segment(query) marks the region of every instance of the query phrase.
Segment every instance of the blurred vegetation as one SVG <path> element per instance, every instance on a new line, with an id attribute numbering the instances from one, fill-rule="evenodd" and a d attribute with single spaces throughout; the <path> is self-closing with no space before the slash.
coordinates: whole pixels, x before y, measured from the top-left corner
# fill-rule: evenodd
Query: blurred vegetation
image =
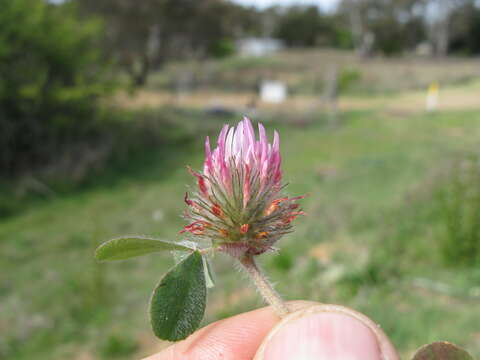
<path id="1" fill-rule="evenodd" d="M 457 160 L 454 164 L 450 166 L 448 174 L 448 182 L 441 188 L 438 196 L 440 203 L 436 204 L 441 211 L 443 228 L 440 246 L 443 257 L 447 265 L 454 266 L 474 266 L 480 264 L 480 159 L 477 152 L 463 157 Z"/>
<path id="2" fill-rule="evenodd" d="M 337 27 L 334 22 L 334 18 L 325 15 L 320 12 L 317 6 L 307 6 L 309 7 L 295 6 L 284 12 L 278 11 L 278 19 L 276 23 L 276 27 L 273 36 L 283 40 L 287 46 L 298 47 L 307 47 L 322 46 L 333 47 L 337 46 L 339 42 L 336 36 Z"/>
<path id="3" fill-rule="evenodd" d="M 452 30 L 452 34 L 449 43 L 449 48 L 452 53 L 458 53 L 466 55 L 474 55 L 480 53 L 480 9 L 473 1 L 467 1 L 461 6 L 455 9 L 451 14 L 450 27 Z"/>
<path id="4" fill-rule="evenodd" d="M 440 0 L 343 1 L 333 14 L 311 6 L 247 8 L 220 0 L 198 1 L 79 1 L 10 0 L 1 2 L 0 21 L 0 286 L 0 359 L 132 359 L 158 350 L 158 341 L 152 337 L 145 311 L 151 289 L 171 263 L 171 258 L 154 256 L 107 266 L 93 262 L 93 250 L 101 241 L 123 234 L 145 234 L 178 241 L 185 185 L 194 183 L 184 166 L 201 167 L 204 135 L 217 133 L 222 123 L 237 121 L 264 78 L 285 81 L 290 95 L 286 103 L 268 107 L 260 103 L 252 117 L 282 133 L 282 151 L 289 194 L 311 194 L 303 202 L 309 215 L 298 221 L 296 231 L 281 242 L 281 253 L 263 256 L 264 266 L 285 298 L 341 303 L 359 309 L 381 324 L 405 356 L 422 343 L 450 339 L 479 355 L 480 243 L 480 172 L 478 150 L 480 109 L 477 100 L 479 68 L 476 58 L 428 58 L 448 54 L 470 55 L 479 53 L 479 6 L 471 0 L 457 0 L 438 18 L 428 20 L 422 14 Z M 230 272 L 231 260 L 220 257 L 214 260 L 219 278 L 212 294 L 205 323 L 260 306 L 256 293 L 238 284 L 238 274 Z M 276 54 L 259 57 L 233 57 L 238 39 L 273 36 L 283 39 L 288 48 Z M 338 69 L 339 126 L 331 126 L 320 102 L 328 71 Z M 424 113 L 425 88 L 434 81 L 441 84 L 440 110 Z M 233 95 L 233 104 L 214 112 L 209 107 L 219 95 Z M 430 45 L 431 54 L 416 52 L 421 44 Z M 444 107 L 447 92 L 455 104 Z M 186 91 L 178 84 L 187 77 Z M 201 94 L 197 103 L 187 96 Z M 322 45 L 338 49 L 316 49 Z"/>
<path id="5" fill-rule="evenodd" d="M 98 121 L 93 129 L 97 137 L 92 138 L 92 133 L 78 146 L 74 143 L 67 143 L 64 152 L 57 153 L 58 147 L 51 149 L 50 163 L 42 167 L 31 167 L 28 172 L 10 179 L 0 180 L 0 218 L 14 215 L 34 205 L 40 205 L 75 191 L 84 191 L 93 187 L 104 186 L 115 182 L 117 173 L 124 171 L 136 176 L 135 164 L 140 163 L 140 174 L 147 169 L 143 165 L 151 160 L 151 151 L 165 152 L 165 157 L 179 148 L 190 144 L 198 139 L 198 134 L 205 134 L 211 131 L 211 126 L 205 126 L 204 120 L 208 115 L 172 107 L 166 107 L 161 109 L 141 109 L 135 110 L 103 109 L 97 115 Z"/>
<path id="6" fill-rule="evenodd" d="M 480 134 L 478 111 L 462 111 L 415 115 L 389 114 L 379 110 L 344 112 L 342 126 L 332 129 L 323 115 L 315 115 L 300 128 L 289 116 L 265 117 L 269 133 L 275 128 L 282 134 L 282 151 L 289 195 L 310 193 L 303 203 L 308 215 L 296 222 L 296 231 L 282 240 L 280 253 L 263 256 L 261 261 L 280 292 L 288 299 L 306 299 L 344 304 L 362 310 L 382 326 L 405 356 L 425 342 L 442 339 L 459 343 L 475 355 L 480 352 L 478 338 L 480 273 L 476 264 L 450 251 L 446 259 L 443 241 L 452 244 L 465 241 L 449 230 L 444 211 L 460 206 L 463 213 L 476 205 L 471 202 L 458 202 L 453 208 L 443 204 L 439 191 L 448 191 L 456 181 L 456 171 L 448 172 L 451 162 L 458 165 L 475 152 Z M 59 359 L 83 354 L 92 358 L 131 358 L 154 352 L 158 345 L 149 328 L 146 309 L 151 288 L 172 262 L 171 256 L 149 256 L 137 260 L 106 265 L 95 263 L 91 254 L 98 243 L 121 234 L 145 234 L 178 241 L 185 185 L 194 183 L 183 165 L 200 168 L 202 159 L 200 138 L 198 142 L 168 148 L 152 146 L 144 155 L 95 181 L 96 185 L 46 201 L 0 223 L 1 252 L 0 268 L 10 270 L 0 273 L 2 312 L 0 324 L 0 357 L 21 359 Z M 209 295 L 207 322 L 260 306 L 257 295 L 231 271 L 231 260 L 218 256 L 213 263 L 218 276 L 216 286 Z M 217 131 L 221 123 L 237 120 L 227 117 L 209 118 L 201 112 L 184 112 L 182 122 L 193 130 L 200 119 L 207 132 Z"/>
<path id="7" fill-rule="evenodd" d="M 43 166 L 50 162 L 54 156 L 82 143 L 94 141 L 99 136 L 97 103 L 100 96 L 106 95 L 112 88 L 111 80 L 108 76 L 108 64 L 102 57 L 99 45 L 99 37 L 103 29 L 97 20 L 79 21 L 73 6 L 51 6 L 40 0 L 17 0 L 3 2 L 0 17 L 0 170 L 1 176 L 9 176 Z"/>
<path id="8" fill-rule="evenodd" d="M 151 74 L 163 68 L 166 64 L 184 59 L 203 61 L 212 57 L 223 57 L 234 54 L 236 42 L 246 38 L 275 38 L 280 40 L 289 48 L 313 48 L 324 47 L 354 50 L 362 60 L 376 55 L 387 56 L 415 54 L 421 57 L 443 57 L 448 54 L 473 55 L 479 54 L 480 8 L 476 0 L 458 0 L 445 3 L 441 0 L 364 0 L 360 1 L 342 0 L 333 12 L 324 12 L 319 7 L 310 5 L 272 6 L 261 10 L 254 7 L 245 7 L 230 1 L 220 0 L 206 0 L 201 2 L 188 0 L 145 0 L 140 3 L 134 0 L 114 1 L 70 0 L 71 4 L 77 2 L 85 17 L 98 16 L 104 20 L 108 29 L 103 38 L 105 48 L 128 77 L 132 86 L 137 87 L 147 84 Z"/>
<path id="9" fill-rule="evenodd" d="M 106 153 L 110 125 L 104 126 L 105 116 L 99 115 L 98 101 L 113 91 L 113 70 L 124 69 L 135 86 L 144 85 L 151 73 L 164 67 L 167 63 L 187 58 L 204 63 L 208 57 L 223 57 L 233 54 L 236 40 L 250 36 L 276 36 L 292 47 L 313 47 L 322 46 L 364 49 L 366 36 L 373 41 L 367 52 L 389 54 L 412 51 L 421 43 L 431 43 L 435 52 L 435 39 L 432 34 L 447 34 L 446 50 L 469 54 L 477 53 L 479 7 L 473 0 L 462 0 L 448 7 L 437 27 L 427 22 L 420 11 L 435 5 L 435 1 L 386 1 L 381 3 L 365 0 L 356 5 L 347 0 L 342 1 L 335 13 L 325 14 L 317 7 L 307 6 L 273 7 L 263 10 L 248 8 L 218 0 L 200 3 L 189 1 L 143 1 L 140 7 L 136 1 L 69 1 L 55 5 L 39 0 L 17 0 L 7 2 L 2 12 L 0 35 L 1 76 L 0 91 L 0 152 L 1 173 L 8 176 L 47 166 L 55 155 L 61 153 L 81 153 L 85 147 L 96 147 L 99 153 Z M 297 67 L 288 70 L 279 62 L 278 66 L 269 61 L 263 63 L 269 72 L 245 74 L 247 65 L 235 59 L 231 61 L 245 68 L 242 72 L 238 66 L 221 69 L 201 67 L 202 76 L 192 75 L 198 82 L 220 88 L 255 89 L 260 80 L 275 70 L 299 72 Z M 288 83 L 292 94 L 316 92 L 323 82 L 322 74 L 312 77 L 310 73 L 304 79 Z M 358 69 L 342 69 L 340 84 L 349 83 L 345 88 L 364 91 L 361 83 L 378 84 L 367 76 L 351 76 Z M 168 88 L 174 86 L 181 74 L 188 75 L 188 71 L 181 70 L 166 79 Z"/>
<path id="10" fill-rule="evenodd" d="M 152 71 L 161 69 L 165 63 L 186 58 L 201 60 L 210 57 L 223 57 L 233 53 L 233 46 L 234 34 L 238 27 L 247 28 L 252 22 L 250 15 L 245 8 L 226 1 L 210 0 L 197 1 L 185 0 L 144 0 L 140 2 L 132 0 L 127 1 L 105 0 L 101 1 L 89 0 L 83 0 L 78 3 L 86 17 L 92 15 L 102 17 L 105 21 L 109 30 L 105 35 L 104 42 L 109 52 L 117 61 L 120 66 L 128 75 L 131 80 L 131 85 L 136 87 L 145 85 Z"/>
<path id="11" fill-rule="evenodd" d="M 214 91 L 243 94 L 249 93 L 253 96 L 258 96 L 257 90 L 262 80 L 275 79 L 283 82 L 287 85 L 289 94 L 295 96 L 303 96 L 308 95 L 321 97 L 325 89 L 327 75 L 333 67 L 337 67 L 340 96 L 386 96 L 408 90 L 424 90 L 433 82 L 438 82 L 442 87 L 473 82 L 480 74 L 477 58 L 469 58 L 451 57 L 443 59 L 422 59 L 411 57 L 386 58 L 381 56 L 374 56 L 366 61 L 359 58 L 352 51 L 331 49 L 292 49 L 261 57 L 249 57 L 235 56 L 222 59 L 210 59 L 204 62 L 188 61 L 180 61 L 166 65 L 162 71 L 152 73 L 145 90 L 155 92 L 177 92 L 179 80 L 186 77 L 185 91 L 195 94 L 201 91 L 210 92 Z"/>

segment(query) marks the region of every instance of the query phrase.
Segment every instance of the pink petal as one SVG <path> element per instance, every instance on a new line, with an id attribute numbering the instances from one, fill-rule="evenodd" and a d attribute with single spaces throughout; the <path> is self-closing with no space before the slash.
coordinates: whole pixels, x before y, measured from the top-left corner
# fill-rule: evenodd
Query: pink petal
<path id="1" fill-rule="evenodd" d="M 237 126 L 233 137 L 232 152 L 232 156 L 236 156 L 234 157 L 239 158 L 243 155 L 241 153 L 243 149 L 244 136 L 243 133 L 243 122 L 240 122 Z"/>
<path id="2" fill-rule="evenodd" d="M 234 133 L 235 129 L 233 127 L 229 129 L 226 137 L 225 146 L 225 160 L 228 162 L 226 163 L 230 162 L 228 161 L 231 157 L 233 153 L 233 143 Z"/>
<path id="3" fill-rule="evenodd" d="M 250 199 L 251 186 L 250 181 L 250 167 L 247 165 L 245 165 L 245 176 L 243 186 L 243 203 L 244 209 Z"/>
<path id="4" fill-rule="evenodd" d="M 204 163 L 204 173 L 208 175 L 210 175 L 212 171 L 213 166 L 212 163 L 212 157 L 209 138 L 207 135 L 205 143 L 205 153 L 206 157 Z"/>
<path id="5" fill-rule="evenodd" d="M 267 153 L 268 141 L 266 136 L 265 129 L 261 123 L 258 124 L 259 132 L 259 146 L 260 154 L 259 158 L 260 164 L 261 167 L 264 168 L 264 164 L 267 158 Z"/>
<path id="6" fill-rule="evenodd" d="M 247 148 L 251 147 L 250 146 L 255 144 L 255 134 L 251 121 L 246 117 L 245 116 L 243 120 L 244 124 L 244 129 L 246 140 Z"/>
<path id="7" fill-rule="evenodd" d="M 278 132 L 275 129 L 274 134 L 273 147 L 272 147 L 274 152 L 279 152 L 280 142 L 280 140 Z"/>
<path id="8" fill-rule="evenodd" d="M 220 133 L 217 141 L 218 147 L 219 152 L 218 155 L 220 158 L 224 158 L 225 154 L 225 140 L 227 132 L 229 128 L 229 126 L 228 125 L 224 125 Z"/>

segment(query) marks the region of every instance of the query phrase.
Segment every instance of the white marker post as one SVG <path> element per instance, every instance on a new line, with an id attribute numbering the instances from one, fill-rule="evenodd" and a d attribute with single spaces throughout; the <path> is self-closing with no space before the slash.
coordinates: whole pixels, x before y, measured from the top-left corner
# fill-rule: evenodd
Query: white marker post
<path id="1" fill-rule="evenodd" d="M 260 97 L 263 102 L 274 103 L 278 104 L 286 100 L 287 94 L 287 88 L 286 84 L 280 81 L 265 81 L 261 83 L 260 92 Z"/>

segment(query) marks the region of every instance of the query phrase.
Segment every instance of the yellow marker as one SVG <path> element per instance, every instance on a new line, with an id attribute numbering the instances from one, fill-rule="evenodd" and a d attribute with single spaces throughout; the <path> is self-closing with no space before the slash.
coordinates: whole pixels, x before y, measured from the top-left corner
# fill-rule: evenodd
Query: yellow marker
<path id="1" fill-rule="evenodd" d="M 429 87 L 428 89 L 428 93 L 430 94 L 434 93 L 438 93 L 439 89 L 439 86 L 437 82 L 432 82 Z"/>
<path id="2" fill-rule="evenodd" d="M 426 111 L 429 112 L 435 111 L 437 109 L 439 96 L 439 84 L 436 82 L 432 82 L 428 88 L 427 92 L 426 103 Z"/>

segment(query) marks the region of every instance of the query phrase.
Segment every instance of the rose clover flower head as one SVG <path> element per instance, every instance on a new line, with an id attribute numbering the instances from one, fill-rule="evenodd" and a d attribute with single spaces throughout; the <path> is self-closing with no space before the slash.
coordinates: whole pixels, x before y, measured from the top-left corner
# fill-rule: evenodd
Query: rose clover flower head
<path id="1" fill-rule="evenodd" d="M 189 242 L 175 242 L 142 236 L 125 236 L 107 241 L 97 248 L 95 256 L 100 261 L 125 259 L 162 251 L 178 251 L 189 254 L 164 275 L 153 292 L 150 302 L 150 319 L 153 331 L 161 339 L 172 341 L 182 340 L 194 332 L 200 324 L 205 310 L 210 271 L 207 255 L 216 250 L 233 256 L 247 273 L 264 299 L 281 318 L 291 312 L 256 263 L 255 256 L 273 249 L 273 245 L 285 234 L 292 231 L 292 221 L 303 213 L 296 202 L 304 196 L 290 197 L 281 194 L 283 190 L 279 136 L 275 131 L 272 143 L 268 141 L 263 125 L 258 123 L 258 139 L 249 119 L 245 118 L 235 127 L 224 126 L 219 134 L 216 148 L 212 151 L 208 136 L 205 145 L 205 158 L 202 172 L 190 171 L 197 180 L 198 189 L 190 195 L 185 193 L 185 201 L 188 206 L 185 215 L 189 222 L 180 232 L 188 235 L 196 244 Z"/>
<path id="2" fill-rule="evenodd" d="M 251 121 L 245 117 L 236 127 L 224 126 L 219 134 L 216 148 L 212 152 L 208 136 L 205 143 L 205 159 L 202 173 L 188 169 L 197 179 L 198 189 L 190 198 L 187 192 L 184 200 L 189 207 L 184 216 L 191 222 L 179 233 L 189 233 L 193 238 L 210 240 L 215 248 L 238 258 L 247 255 L 258 255 L 272 249 L 272 245 L 284 235 L 292 231 L 292 221 L 299 215 L 303 214 L 297 202 L 302 196 L 290 198 L 281 195 L 283 187 L 278 132 L 274 132 L 273 143 L 269 144 L 263 124 L 258 123 L 259 138 L 257 140 Z"/>

